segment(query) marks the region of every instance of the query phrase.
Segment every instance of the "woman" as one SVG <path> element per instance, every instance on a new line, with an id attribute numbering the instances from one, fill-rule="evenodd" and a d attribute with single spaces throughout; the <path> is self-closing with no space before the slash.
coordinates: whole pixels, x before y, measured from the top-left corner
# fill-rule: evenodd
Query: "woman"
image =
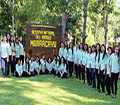
<path id="1" fill-rule="evenodd" d="M 19 58 L 20 60 L 20 46 L 18 40 L 18 38 L 15 39 L 16 49 L 16 56 L 15 54 L 16 60 L 16 65 L 18 61 Z"/>
<path id="2" fill-rule="evenodd" d="M 46 67 L 48 74 L 53 74 L 54 73 L 53 68 L 53 63 L 51 57 L 49 57 L 46 63 Z"/>
<path id="3" fill-rule="evenodd" d="M 112 53 L 112 47 L 108 47 L 108 51 L 107 64 L 106 77 L 106 86 L 107 94 L 105 95 L 110 95 L 111 93 L 110 88 L 110 84 L 111 78 L 109 77 L 110 69 L 110 57 Z"/>
<path id="4" fill-rule="evenodd" d="M 92 47 L 91 60 L 91 67 L 92 79 L 93 83 L 91 87 L 94 88 L 96 88 L 95 77 L 94 68 L 95 70 L 95 57 L 96 51 L 95 53 L 96 48 L 94 44 Z"/>
<path id="5" fill-rule="evenodd" d="M 92 64 L 91 59 L 92 48 L 90 46 L 88 49 L 88 54 L 86 55 L 85 64 L 85 70 L 87 73 L 87 81 L 89 87 L 92 83 L 91 74 L 91 62 Z"/>
<path id="6" fill-rule="evenodd" d="M 67 40 L 65 40 L 64 46 L 65 44 L 64 49 L 63 56 L 66 62 L 67 58 L 68 46 Z"/>
<path id="7" fill-rule="evenodd" d="M 67 56 L 67 63 L 69 66 L 69 72 L 70 78 L 72 78 L 73 68 L 73 46 L 72 42 L 70 42 Z"/>
<path id="8" fill-rule="evenodd" d="M 112 98 L 116 98 L 117 92 L 117 87 L 118 75 L 120 78 L 120 64 L 119 51 L 119 46 L 115 46 L 115 53 L 112 54 L 110 58 L 110 70 L 109 77 L 111 77 L 111 82 L 112 94 Z M 115 89 L 114 91 L 114 87 L 115 85 Z M 114 82 L 114 86 L 113 84 Z"/>
<path id="9" fill-rule="evenodd" d="M 0 49 L 1 61 L 1 66 L 3 77 L 3 78 L 7 78 L 7 70 L 9 59 L 9 47 L 8 49 L 9 46 L 7 42 L 6 41 L 7 39 L 5 34 L 3 37 L 3 42 L 2 40 Z M 5 64 L 5 70 L 4 67 L 4 62 Z"/>
<path id="10" fill-rule="evenodd" d="M 60 58 L 63 57 L 64 53 L 64 44 L 65 43 L 61 42 L 61 46 L 59 50 L 59 54 Z"/>
<path id="11" fill-rule="evenodd" d="M 23 69 L 22 70 L 22 65 L 19 58 L 18 59 L 18 63 L 16 65 L 16 70 L 15 74 L 17 75 L 14 76 L 18 77 L 22 77 Z"/>
<path id="12" fill-rule="evenodd" d="M 57 59 L 56 55 L 53 55 L 53 69 L 55 73 L 55 68 L 57 60 Z"/>
<path id="13" fill-rule="evenodd" d="M 54 75 L 57 75 L 59 71 L 60 61 L 60 57 L 61 56 L 57 55 L 57 60 L 55 64 L 55 68 Z"/>
<path id="14" fill-rule="evenodd" d="M 8 67 L 7 73 L 7 77 L 11 77 L 9 75 L 9 70 L 12 66 L 11 59 L 12 52 L 11 45 L 10 36 L 11 35 L 7 34 L 7 42 L 9 46 L 8 48 L 9 52 L 9 60 L 8 65 L 7 69 Z"/>
<path id="15" fill-rule="evenodd" d="M 84 50 L 82 56 L 83 54 L 82 59 L 82 71 L 83 75 L 82 73 L 83 77 L 82 75 L 83 79 L 82 77 L 83 83 L 85 83 L 85 64 L 86 54 L 87 56 L 88 45 L 86 44 L 84 44 Z"/>
<path id="16" fill-rule="evenodd" d="M 25 62 L 23 65 L 23 72 L 22 76 L 24 77 L 28 77 L 31 76 L 30 68 L 29 59 L 30 58 L 26 57 Z"/>
<path id="17" fill-rule="evenodd" d="M 46 74 L 47 73 L 46 68 L 46 63 L 45 56 L 46 55 L 42 54 L 42 59 L 40 60 L 41 64 L 41 69 L 40 74 Z"/>
<path id="18" fill-rule="evenodd" d="M 21 41 L 19 42 L 20 48 L 20 59 L 22 62 L 22 66 L 24 63 L 24 48 L 22 42 L 23 44 L 23 39 L 21 35 L 19 40 Z"/>
<path id="19" fill-rule="evenodd" d="M 105 93 L 105 77 L 107 64 L 105 63 L 107 63 L 107 59 L 106 48 L 104 44 L 102 44 L 101 49 L 102 53 L 100 55 L 100 60 L 98 73 L 99 75 L 99 81 L 102 88 L 102 92 L 100 89 L 98 92 L 103 93 Z"/>
<path id="20" fill-rule="evenodd" d="M 98 90 L 99 92 L 100 88 L 99 75 L 98 71 L 99 67 L 100 58 L 101 48 L 99 43 L 96 44 L 96 49 L 95 62 L 95 66 L 94 73 L 96 74 L 97 78 L 97 86 L 96 90 Z"/>
<path id="21" fill-rule="evenodd" d="M 40 61 L 38 56 L 37 55 L 36 60 L 34 63 L 34 73 L 35 75 L 39 75 L 40 74 L 41 66 Z"/>
<path id="22" fill-rule="evenodd" d="M 34 59 L 32 55 L 29 61 L 30 66 L 30 70 L 31 76 L 35 76 L 34 71 Z"/>
<path id="23" fill-rule="evenodd" d="M 59 71 L 57 75 L 59 76 L 57 77 L 63 78 L 67 78 L 67 74 L 66 65 L 64 57 L 63 58 L 62 56 L 61 61 L 59 68 Z"/>
<path id="24" fill-rule="evenodd" d="M 83 43 L 80 44 L 79 57 L 79 64 L 80 76 L 80 83 L 82 79 L 83 80 L 82 78 L 81 80 L 81 76 L 83 79 L 83 77 L 82 73 L 83 75 L 82 68 L 82 60 L 83 56 L 82 58 L 83 54 Z"/>
<path id="25" fill-rule="evenodd" d="M 76 75 L 76 82 L 78 79 L 78 75 L 80 80 L 80 76 L 79 63 L 79 46 L 80 45 L 76 44 L 76 49 L 74 49 L 74 55 L 73 59 L 75 67 Z"/>
<path id="26" fill-rule="evenodd" d="M 12 34 L 11 39 L 11 44 L 10 42 L 12 51 L 11 55 L 12 53 L 11 60 L 11 65 L 12 63 L 11 72 L 11 76 L 14 76 L 15 66 L 15 61 L 16 49 L 16 45 L 14 41 L 14 36 Z"/>

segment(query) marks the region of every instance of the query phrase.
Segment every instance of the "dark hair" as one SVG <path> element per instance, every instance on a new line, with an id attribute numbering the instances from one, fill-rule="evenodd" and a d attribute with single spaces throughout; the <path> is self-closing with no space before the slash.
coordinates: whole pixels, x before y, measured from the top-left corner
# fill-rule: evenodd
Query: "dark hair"
<path id="1" fill-rule="evenodd" d="M 57 60 L 57 56 L 55 55 L 53 55 L 53 60 L 55 56 L 56 57 L 55 62 L 56 64 Z"/>
<path id="2" fill-rule="evenodd" d="M 49 64 L 49 59 L 51 59 L 51 60 L 50 64 L 52 62 L 52 58 L 50 57 L 48 57 L 47 61 Z"/>
<path id="3" fill-rule="evenodd" d="M 87 47 L 86 51 L 88 51 L 88 45 L 86 44 L 84 44 L 84 48 L 86 45 Z M 85 52 L 85 49 L 84 50 Z"/>
<path id="4" fill-rule="evenodd" d="M 68 43 L 67 46 L 65 46 L 65 42 L 67 42 L 67 40 L 65 40 L 64 45 L 64 49 L 66 47 L 68 51 Z"/>
<path id="5" fill-rule="evenodd" d="M 59 55 L 58 54 L 57 57 L 59 57 L 59 64 L 60 66 L 61 60 Z M 56 64 L 57 62 L 58 60 L 56 60 Z"/>
<path id="6" fill-rule="evenodd" d="M 92 53 L 92 49 L 93 48 L 89 47 L 88 50 L 90 49 L 89 48 L 91 49 L 90 55 Z M 89 54 L 89 50 L 88 52 Z"/>
<path id="7" fill-rule="evenodd" d="M 28 60 L 28 72 L 30 71 L 29 68 L 30 70 L 30 65 Z M 25 60 L 25 62 L 27 65 L 26 60 L 30 58 L 26 57 Z M 27 66 L 26 64 L 26 68 L 27 70 Z"/>
<path id="8" fill-rule="evenodd" d="M 17 62 L 21 59 L 19 57 Z"/>
<path id="9" fill-rule="evenodd" d="M 111 53 L 110 56 L 113 52 L 113 51 L 112 47 L 108 47 L 107 50 L 111 49 Z"/>
<path id="10" fill-rule="evenodd" d="M 39 66 L 41 64 L 40 59 L 39 61 L 38 59 Z M 38 58 L 39 59 L 39 56 L 36 56 L 36 60 Z"/>
<path id="11" fill-rule="evenodd" d="M 42 54 L 43 57 L 45 54 Z"/>
<path id="12" fill-rule="evenodd" d="M 12 36 L 11 34 L 10 39 L 11 40 L 11 36 L 12 37 L 14 38 L 13 34 Z M 15 43 L 13 38 L 14 47 L 15 47 Z M 11 41 L 10 42 L 10 46 L 11 46 L 11 42 L 13 41 Z"/>
<path id="13" fill-rule="evenodd" d="M 7 41 L 6 41 L 8 44 L 8 40 L 10 44 L 11 40 L 10 41 L 11 37 L 10 37 L 9 41 L 7 37 Z M 8 34 L 7 34 L 7 35 L 11 36 Z M 11 44 L 10 45 L 11 47 Z"/>
<path id="14" fill-rule="evenodd" d="M 61 61 L 63 58 L 63 64 L 65 65 L 66 62 L 65 61 L 64 57 L 61 57 L 60 63 L 61 65 Z"/>
<path id="15" fill-rule="evenodd" d="M 83 43 L 80 43 L 79 50 L 81 45 L 82 45 L 82 50 L 84 50 Z"/>
<path id="16" fill-rule="evenodd" d="M 19 45 L 19 43 L 20 42 L 16 43 L 16 40 L 18 40 L 18 38 L 15 38 L 15 43 L 17 44 Z"/>
<path id="17" fill-rule="evenodd" d="M 22 38 L 22 42 L 19 43 L 22 43 L 23 45 L 23 40 Z M 20 42 L 20 36 L 21 37 L 24 38 L 21 36 L 20 35 L 19 39 Z"/>
<path id="18" fill-rule="evenodd" d="M 72 55 L 73 53 L 73 45 L 72 47 Z M 69 43 L 69 47 L 70 49 L 70 45 L 72 42 Z"/>
<path id="19" fill-rule="evenodd" d="M 104 58 L 106 54 L 106 46 L 104 44 L 100 45 L 103 46 L 105 49 L 102 59 L 104 59 Z"/>
<path id="20" fill-rule="evenodd" d="M 118 44 L 117 46 L 116 44 L 115 48 L 118 47 L 119 48 Z M 119 58 L 119 52 L 118 50 L 118 55 L 117 55 Z"/>
<path id="21" fill-rule="evenodd" d="M 97 44 L 100 48 L 99 49 L 98 61 L 99 63 L 100 59 L 100 56 L 101 48 L 99 43 L 97 43 L 96 46 L 97 49 Z M 96 52 L 95 59 L 95 61 L 98 53 L 96 48 Z"/>

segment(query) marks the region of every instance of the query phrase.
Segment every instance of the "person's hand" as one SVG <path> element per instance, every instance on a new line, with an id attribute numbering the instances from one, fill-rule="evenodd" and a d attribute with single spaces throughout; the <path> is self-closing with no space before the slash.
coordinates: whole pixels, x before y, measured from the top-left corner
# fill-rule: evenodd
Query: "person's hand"
<path id="1" fill-rule="evenodd" d="M 75 62 L 74 60 L 74 64 L 75 66 Z"/>
<path id="2" fill-rule="evenodd" d="M 111 73 L 109 73 L 109 77 L 111 78 Z"/>
<path id="3" fill-rule="evenodd" d="M 7 62 L 9 62 L 9 58 L 7 56 Z"/>
<path id="4" fill-rule="evenodd" d="M 89 68 L 89 72 L 91 72 L 91 68 Z"/>
<path id="5" fill-rule="evenodd" d="M 68 65 L 68 61 L 67 59 L 67 63 Z"/>
<path id="6" fill-rule="evenodd" d="M 78 66 L 79 66 L 78 62 L 77 65 Z"/>
<path id="7" fill-rule="evenodd" d="M 104 69 L 103 75 L 107 74 L 106 73 Z"/>
<path id="8" fill-rule="evenodd" d="M 83 69 L 82 63 L 81 65 L 81 69 Z"/>
<path id="9" fill-rule="evenodd" d="M 85 66 L 85 73 L 87 71 Z"/>
<path id="10" fill-rule="evenodd" d="M 94 67 L 94 74 L 96 70 Z"/>
<path id="11" fill-rule="evenodd" d="M 100 72 L 100 70 L 98 70 L 98 75 Z"/>
<path id="12" fill-rule="evenodd" d="M 13 61 L 13 56 L 11 56 L 11 61 Z"/>

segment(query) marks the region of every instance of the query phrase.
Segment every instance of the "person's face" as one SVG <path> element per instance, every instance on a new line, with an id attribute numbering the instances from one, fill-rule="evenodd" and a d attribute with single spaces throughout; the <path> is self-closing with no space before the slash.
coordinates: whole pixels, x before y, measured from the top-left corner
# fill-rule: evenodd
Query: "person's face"
<path id="1" fill-rule="evenodd" d="M 10 39 L 10 35 L 8 33 L 7 35 L 7 39 L 9 40 Z"/>
<path id="2" fill-rule="evenodd" d="M 12 35 L 11 40 L 13 43 L 14 38 Z"/>
<path id="3" fill-rule="evenodd" d="M 56 60 L 56 57 L 54 55 L 54 60 Z"/>
<path id="4" fill-rule="evenodd" d="M 29 61 L 28 57 L 26 60 L 27 64 Z"/>
<path id="5" fill-rule="evenodd" d="M 65 41 L 65 47 L 67 45 L 67 41 Z"/>
<path id="6" fill-rule="evenodd" d="M 87 49 L 87 45 L 85 45 L 84 48 L 85 52 Z"/>
<path id="7" fill-rule="evenodd" d="M 51 61 L 50 57 L 48 60 L 49 64 Z"/>
<path id="8" fill-rule="evenodd" d="M 45 59 L 45 55 L 43 55 L 42 58 Z"/>
<path id="9" fill-rule="evenodd" d="M 63 63 L 63 57 L 61 60 L 61 63 Z"/>
<path id="10" fill-rule="evenodd" d="M 70 44 L 70 48 L 74 47 L 73 46 L 71 42 Z"/>
<path id="11" fill-rule="evenodd" d="M 3 39 L 5 42 L 7 40 L 6 36 L 4 36 Z"/>
<path id="12" fill-rule="evenodd" d="M 119 51 L 119 47 L 115 47 L 115 52 L 117 55 Z"/>
<path id="13" fill-rule="evenodd" d="M 105 47 L 103 45 L 101 48 L 102 53 L 103 52 L 105 51 Z"/>
<path id="14" fill-rule="evenodd" d="M 16 39 L 17 44 L 18 43 L 18 39 Z"/>
<path id="15" fill-rule="evenodd" d="M 112 51 L 109 47 L 108 52 L 108 54 L 111 55 Z"/>
<path id="16" fill-rule="evenodd" d="M 80 44 L 80 49 L 82 49 L 82 44 Z"/>
<path id="17" fill-rule="evenodd" d="M 37 63 L 39 60 L 38 56 L 36 59 Z"/>
<path id="18" fill-rule="evenodd" d="M 22 42 L 22 37 L 20 37 L 20 42 Z"/>
<path id="19" fill-rule="evenodd" d="M 76 45 L 76 49 L 78 49 L 79 45 L 77 43 Z"/>
<path id="20" fill-rule="evenodd" d="M 91 48 L 90 49 L 89 47 L 88 52 L 91 53 Z"/>
<path id="21" fill-rule="evenodd" d="M 97 51 L 99 51 L 100 47 L 101 46 L 97 45 Z"/>
<path id="22" fill-rule="evenodd" d="M 64 47 L 64 45 L 65 44 L 61 43 L 61 47 Z"/>
<path id="23" fill-rule="evenodd" d="M 60 59 L 58 55 L 57 58 L 58 61 Z"/>
<path id="24" fill-rule="evenodd" d="M 18 60 L 18 64 L 20 65 L 20 60 Z"/>
<path id="25" fill-rule="evenodd" d="M 33 57 L 31 57 L 31 61 L 33 61 Z"/>
<path id="26" fill-rule="evenodd" d="M 92 47 L 92 52 L 95 52 L 95 47 Z"/>

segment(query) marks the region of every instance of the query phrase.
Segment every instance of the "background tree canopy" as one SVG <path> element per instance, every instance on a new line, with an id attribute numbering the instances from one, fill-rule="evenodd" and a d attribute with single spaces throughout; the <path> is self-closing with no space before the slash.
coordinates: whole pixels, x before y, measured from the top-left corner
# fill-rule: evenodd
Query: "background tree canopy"
<path id="1" fill-rule="evenodd" d="M 67 12 L 67 23 L 66 30 L 68 36 L 68 34 L 73 37 L 73 42 L 76 42 L 81 43 L 85 38 L 85 43 L 89 44 L 90 45 L 94 44 L 98 42 L 101 43 L 105 43 L 105 39 L 107 38 L 108 40 L 112 37 L 116 37 L 114 38 L 120 37 L 120 16 L 119 11 L 120 13 L 120 7 L 116 5 L 117 0 L 15 0 L 14 4 L 13 3 L 12 0 L 1 0 L 0 3 L 0 35 L 7 34 L 7 33 L 12 34 L 12 13 L 13 9 L 12 6 L 14 5 L 15 28 L 14 33 L 15 31 L 15 36 L 18 37 L 22 35 L 24 38 L 25 32 L 25 25 L 27 22 L 34 23 L 46 24 L 61 25 L 62 23 L 62 14 L 63 12 Z"/>

